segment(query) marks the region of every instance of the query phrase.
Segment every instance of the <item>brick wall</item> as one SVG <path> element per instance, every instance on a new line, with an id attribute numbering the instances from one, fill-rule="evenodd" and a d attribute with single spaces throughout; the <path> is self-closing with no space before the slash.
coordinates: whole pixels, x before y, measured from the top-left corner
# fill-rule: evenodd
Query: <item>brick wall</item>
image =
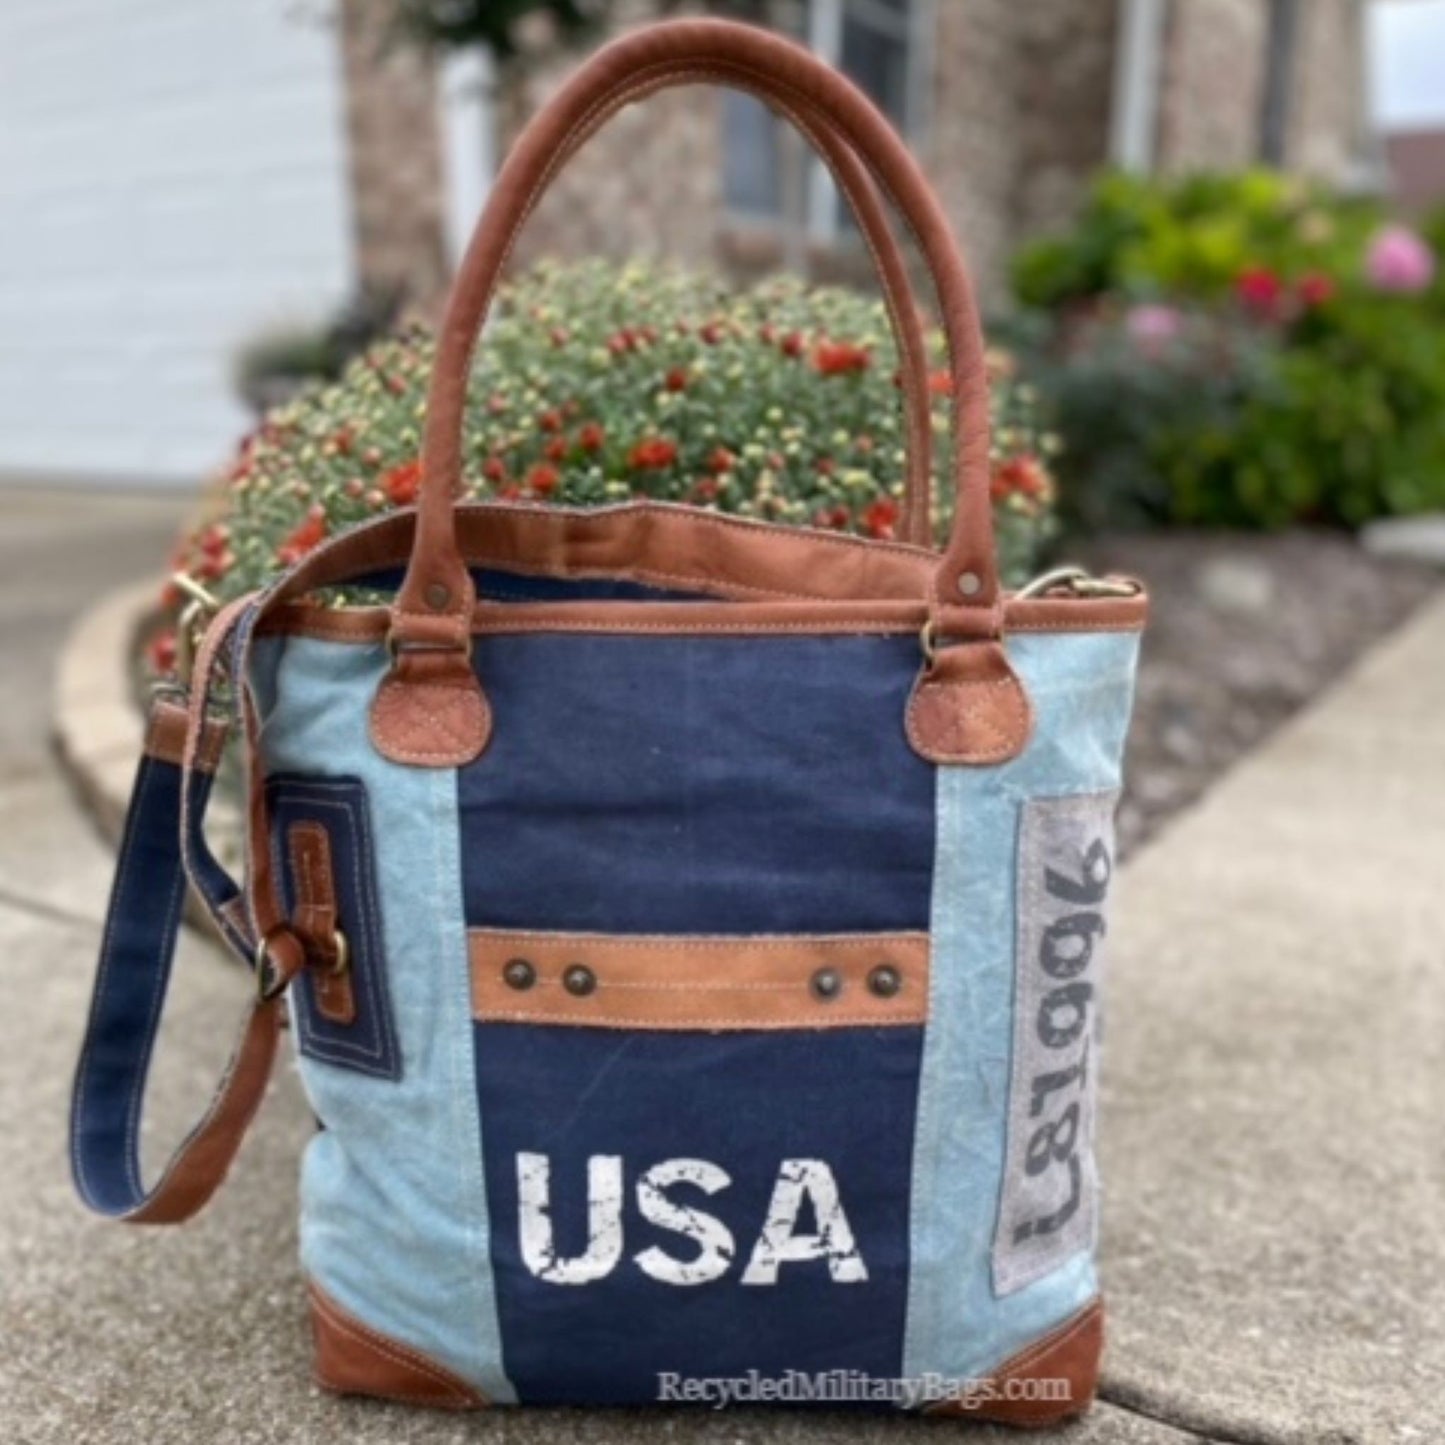
<path id="1" fill-rule="evenodd" d="M 1361 57 L 1363 41 L 1363 18 L 1360 0 L 1310 0 L 1301 6 L 1299 42 L 1295 57 L 1293 90 L 1286 129 L 1286 162 L 1291 168 L 1337 181 L 1350 179 L 1362 157 L 1366 109 L 1365 72 Z"/>
<path id="2" fill-rule="evenodd" d="M 450 280 L 445 238 L 445 193 L 437 79 L 433 62 L 423 52 L 400 43 L 386 31 L 381 9 L 369 0 L 343 0 L 340 31 L 346 94 L 346 125 L 357 273 L 360 284 L 384 288 L 400 284 L 410 305 L 426 314 L 435 312 Z"/>
<path id="3" fill-rule="evenodd" d="M 1267 0 L 1177 0 L 1171 6 L 1164 39 L 1156 159 L 1159 170 L 1175 174 L 1203 168 L 1222 169 L 1251 165 L 1257 158 L 1268 25 Z"/>
<path id="4" fill-rule="evenodd" d="M 986 307 L 1003 301 L 1008 258 L 1024 239 L 1068 222 L 1096 169 L 1107 163 L 1120 0 L 932 0 L 935 20 L 922 151 L 973 267 Z M 691 264 L 713 262 L 747 276 L 784 260 L 778 231 L 727 215 L 723 197 L 722 104 L 718 91 L 691 88 L 656 96 L 615 116 L 564 171 L 522 234 L 516 257 L 665 254 Z M 444 273 L 444 202 L 436 82 L 430 63 L 407 50 L 381 48 L 357 18 L 366 0 L 346 0 L 344 39 L 357 237 L 364 278 L 403 278 L 419 300 L 438 294 Z M 1269 0 L 1172 0 L 1164 32 L 1156 155 L 1164 173 L 1245 166 L 1257 160 L 1269 29 Z M 1358 150 L 1362 93 L 1362 0 L 1301 0 L 1285 150 L 1290 166 L 1344 179 Z M 578 59 L 561 53 L 541 67 L 507 81 L 498 98 L 497 134 L 501 150 Z M 868 271 L 862 250 L 845 242 L 833 251 L 806 253 L 814 275 L 855 279 Z M 618 29 L 652 18 L 657 0 L 621 0 Z"/>
<path id="5" fill-rule="evenodd" d="M 685 262 L 702 263 L 715 257 L 722 205 L 722 161 L 719 92 L 690 87 L 653 96 L 611 117 L 559 175 L 525 228 L 515 254 L 520 262 L 543 255 L 615 257 L 665 255 Z M 519 128 L 577 63 L 578 55 L 565 53 L 505 87 L 499 99 L 498 136 L 505 149 Z M 619 9 L 617 32 L 650 19 L 656 12 L 649 0 L 624 0 Z"/>

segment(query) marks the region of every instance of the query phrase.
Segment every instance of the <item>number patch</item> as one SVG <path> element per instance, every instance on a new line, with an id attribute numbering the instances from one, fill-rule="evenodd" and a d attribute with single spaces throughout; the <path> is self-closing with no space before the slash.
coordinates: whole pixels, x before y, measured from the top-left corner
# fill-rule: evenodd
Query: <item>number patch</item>
<path id="1" fill-rule="evenodd" d="M 1050 1272 L 1095 1241 L 1097 1187 L 1094 1154 L 1095 1071 L 1101 958 L 1106 931 L 1106 905 L 1113 869 L 1113 816 L 1116 793 L 1029 800 L 1023 805 L 1019 837 L 1014 1034 L 1004 1179 L 992 1254 L 994 1291 L 999 1296 L 1011 1294 Z"/>

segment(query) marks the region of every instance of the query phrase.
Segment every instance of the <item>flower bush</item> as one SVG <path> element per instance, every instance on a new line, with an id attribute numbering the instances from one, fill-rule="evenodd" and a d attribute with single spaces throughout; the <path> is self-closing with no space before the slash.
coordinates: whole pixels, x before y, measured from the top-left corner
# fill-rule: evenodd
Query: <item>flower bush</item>
<path id="1" fill-rule="evenodd" d="M 1445 237 L 1445 216 L 1422 234 L 1386 220 L 1377 204 L 1266 171 L 1161 183 L 1117 174 L 1102 178 L 1075 229 L 1022 252 L 1013 270 L 1016 294 L 1037 313 L 1017 328 L 1032 351 L 1064 442 L 1063 480 L 1085 520 L 1278 526 L 1301 520 L 1356 525 L 1374 516 L 1445 507 L 1445 294 L 1435 249 Z"/>
<path id="2" fill-rule="evenodd" d="M 597 505 L 651 497 L 773 521 L 890 538 L 898 522 L 904 458 L 895 351 L 882 304 L 841 289 L 814 289 L 784 278 L 735 294 L 714 278 L 672 269 L 590 264 L 538 267 L 507 287 L 471 375 L 464 471 L 468 495 L 529 504 Z M 266 417 L 225 471 L 206 521 L 182 540 L 173 562 L 224 599 L 258 587 L 336 532 L 416 499 L 421 479 L 419 448 L 434 342 L 426 331 L 415 330 L 372 346 L 333 385 L 319 387 Z M 1034 426 L 1032 394 L 1005 355 L 991 356 L 995 419 L 993 488 L 1004 566 L 1014 579 L 1031 570 L 1053 527 L 1052 440 Z M 950 379 L 940 359 L 930 381 L 939 477 L 948 475 Z"/>

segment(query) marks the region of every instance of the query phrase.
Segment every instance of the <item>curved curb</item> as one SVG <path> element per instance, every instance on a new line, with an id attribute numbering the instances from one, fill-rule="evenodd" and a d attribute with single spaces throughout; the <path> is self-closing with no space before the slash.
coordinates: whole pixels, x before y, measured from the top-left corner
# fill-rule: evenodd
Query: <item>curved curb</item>
<path id="1" fill-rule="evenodd" d="M 146 580 L 109 593 L 80 617 L 67 636 L 57 665 L 52 714 L 52 737 L 57 756 L 79 799 L 110 844 L 118 843 L 143 738 L 143 719 L 137 704 L 129 663 L 143 626 L 155 610 L 158 580 Z"/>

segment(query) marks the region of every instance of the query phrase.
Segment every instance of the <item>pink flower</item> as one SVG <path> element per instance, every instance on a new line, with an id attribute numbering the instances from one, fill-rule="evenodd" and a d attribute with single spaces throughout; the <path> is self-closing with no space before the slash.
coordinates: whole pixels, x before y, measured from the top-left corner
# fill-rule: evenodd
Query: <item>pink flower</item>
<path id="1" fill-rule="evenodd" d="M 1125 317 L 1125 330 L 1129 338 L 1139 350 L 1148 354 L 1156 354 L 1177 337 L 1182 327 L 1182 319 L 1178 309 L 1162 304 L 1141 304 L 1132 307 Z"/>
<path id="2" fill-rule="evenodd" d="M 1371 284 L 1381 291 L 1409 294 L 1421 292 L 1430 286 L 1435 276 L 1436 258 L 1428 243 L 1414 231 L 1404 225 L 1389 225 L 1379 230 L 1371 240 L 1365 260 L 1365 273 Z"/>

